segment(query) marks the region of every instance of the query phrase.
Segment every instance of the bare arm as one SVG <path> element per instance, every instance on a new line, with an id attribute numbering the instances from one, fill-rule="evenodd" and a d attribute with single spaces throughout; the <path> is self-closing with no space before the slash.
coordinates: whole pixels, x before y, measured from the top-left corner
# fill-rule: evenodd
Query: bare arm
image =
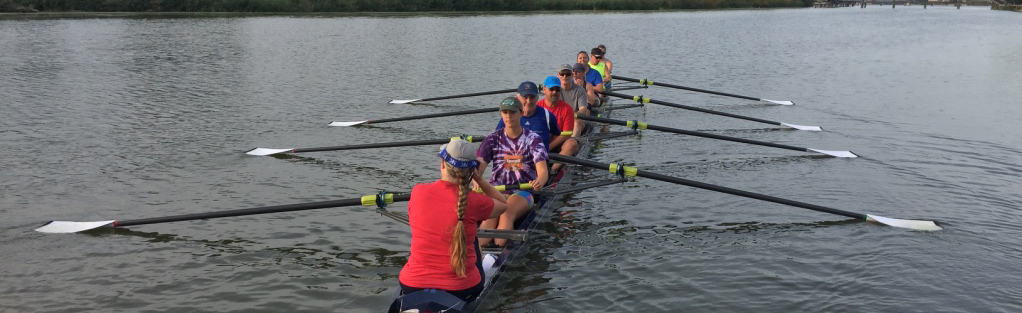
<path id="1" fill-rule="evenodd" d="M 494 207 L 488 219 L 498 218 L 499 217 L 506 211 L 507 205 L 505 202 L 502 202 L 496 199 L 494 199 Z"/>
<path id="2" fill-rule="evenodd" d="M 553 138 L 550 145 L 550 148 L 553 149 L 559 148 L 567 139 L 571 137 L 571 136 L 560 135 Z M 572 137 L 574 134 L 574 132 L 572 132 Z"/>
<path id="3" fill-rule="evenodd" d="M 575 123 L 574 129 L 580 131 L 573 131 L 572 138 L 576 138 L 580 137 L 584 126 L 583 120 L 576 118 Z M 575 113 L 578 115 L 590 115 L 588 108 L 584 106 L 580 106 Z"/>
<path id="4" fill-rule="evenodd" d="M 537 191 L 541 190 L 546 183 L 548 179 L 548 172 L 547 161 L 544 160 L 536 163 L 537 171 L 537 179 L 530 182 L 533 188 L 533 190 Z"/>
<path id="5" fill-rule="evenodd" d="M 586 87 L 587 95 L 587 99 L 588 103 L 593 104 L 595 104 L 598 100 L 598 98 L 595 92 L 595 88 L 592 84 L 587 82 L 585 85 Z"/>
<path id="6" fill-rule="evenodd" d="M 494 199 L 494 201 L 506 204 L 506 200 L 504 196 L 493 186 L 485 179 L 482 176 L 483 171 L 477 169 L 473 174 L 473 181 L 479 188 L 484 194 Z"/>
<path id="7" fill-rule="evenodd" d="M 506 211 L 507 205 L 505 196 L 498 191 L 486 180 L 482 176 L 488 164 L 481 158 L 476 158 L 480 163 L 473 175 L 473 184 L 484 193 L 484 194 L 493 199 L 494 206 L 488 219 L 496 218 L 502 215 Z"/>

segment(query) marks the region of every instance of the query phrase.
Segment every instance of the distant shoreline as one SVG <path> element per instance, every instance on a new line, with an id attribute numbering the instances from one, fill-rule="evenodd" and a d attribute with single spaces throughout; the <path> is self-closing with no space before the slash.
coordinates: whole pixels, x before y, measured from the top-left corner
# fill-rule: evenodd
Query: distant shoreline
<path id="1" fill-rule="evenodd" d="M 502 14 L 558 12 L 623 12 L 740 9 L 810 7 L 813 0 L 542 0 L 520 1 L 490 0 L 321 0 L 108 0 L 0 0 L 0 12 L 30 14 L 114 14 L 120 16 L 139 14 L 266 14 L 272 15 L 293 13 L 312 14 L 469 14 L 476 15 L 490 13 Z"/>
<path id="2" fill-rule="evenodd" d="M 468 16 L 491 15 L 507 15 L 578 14 L 601 13 L 654 13 L 677 12 L 714 11 L 745 10 L 766 10 L 804 7 L 781 7 L 759 8 L 749 7 L 745 8 L 686 9 L 658 10 L 553 10 L 531 11 L 431 11 L 409 12 L 278 12 L 114 12 L 92 11 L 49 11 L 27 12 L 0 12 L 0 16 L 75 17 L 91 18 L 112 17 L 234 17 L 259 16 L 315 16 L 332 17 L 355 16 L 364 17 L 439 16 Z"/>

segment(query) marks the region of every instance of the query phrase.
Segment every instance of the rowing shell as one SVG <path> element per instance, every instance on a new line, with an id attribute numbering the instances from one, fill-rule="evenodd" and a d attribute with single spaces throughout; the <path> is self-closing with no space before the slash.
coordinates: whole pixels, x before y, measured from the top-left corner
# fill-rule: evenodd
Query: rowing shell
<path id="1" fill-rule="evenodd" d="M 525 253 L 525 241 L 510 240 L 504 248 L 483 250 L 483 270 L 485 274 L 485 288 L 475 301 L 467 304 L 459 298 L 442 290 L 430 289 L 422 290 L 404 295 L 397 295 L 392 306 L 392 312 L 400 306 L 399 312 L 443 312 L 448 313 L 475 312 L 491 293 L 495 285 L 512 262 L 519 255 Z M 539 197 L 535 208 L 517 222 L 515 229 L 530 235 L 545 215 L 554 208 L 553 202 L 559 195 L 551 195 Z M 585 137 L 580 144 L 579 156 L 588 156 L 600 139 L 593 137 L 597 132 L 597 127 L 586 127 L 587 133 L 581 137 Z M 564 166 L 559 174 L 552 178 L 548 188 L 553 187 L 560 183 L 566 184 L 571 182 L 573 177 L 572 168 Z M 610 115 L 610 110 L 605 110 L 604 116 Z M 611 107 L 610 101 L 604 107 Z"/>

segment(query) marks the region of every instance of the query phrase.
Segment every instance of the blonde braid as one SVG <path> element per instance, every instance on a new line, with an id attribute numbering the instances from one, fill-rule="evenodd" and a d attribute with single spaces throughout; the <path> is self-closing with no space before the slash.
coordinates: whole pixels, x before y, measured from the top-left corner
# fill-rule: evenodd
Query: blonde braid
<path id="1" fill-rule="evenodd" d="M 453 231 L 450 249 L 450 264 L 452 269 L 458 277 L 466 277 L 466 271 L 467 251 L 465 233 L 465 229 L 463 219 L 468 203 L 468 195 L 471 190 L 470 186 L 472 174 L 474 169 L 459 169 L 449 165 L 447 168 L 451 176 L 460 178 L 459 184 L 458 201 L 456 210 L 458 219 Z"/>

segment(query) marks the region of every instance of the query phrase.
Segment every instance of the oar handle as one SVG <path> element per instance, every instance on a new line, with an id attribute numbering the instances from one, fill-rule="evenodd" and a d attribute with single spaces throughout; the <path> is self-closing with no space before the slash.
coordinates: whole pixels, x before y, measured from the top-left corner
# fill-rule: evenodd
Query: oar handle
<path id="1" fill-rule="evenodd" d="M 627 99 L 632 99 L 637 102 L 644 103 L 653 103 L 678 108 L 712 114 L 747 120 L 779 126 L 785 126 L 780 122 L 767 120 L 750 117 L 728 113 L 695 107 L 673 103 L 663 101 L 655 100 L 641 96 L 634 96 L 612 92 L 605 91 L 601 94 Z"/>
<path id="2" fill-rule="evenodd" d="M 508 185 L 499 185 L 493 186 L 497 191 L 520 190 L 528 190 L 532 189 L 531 183 L 523 183 L 515 185 L 516 184 Z M 482 193 L 482 189 L 473 189 L 477 193 Z"/>
<path id="3" fill-rule="evenodd" d="M 513 89 L 509 89 L 492 91 L 475 93 L 457 95 L 437 97 L 421 99 L 415 102 L 423 102 L 430 101 L 451 99 L 468 97 L 497 94 L 514 92 L 517 91 L 517 87 Z"/>
<path id="4" fill-rule="evenodd" d="M 451 138 L 446 138 L 444 139 L 439 139 L 423 140 L 399 142 L 380 143 L 356 145 L 338 146 L 294 149 L 293 153 L 315 152 L 326 151 L 356 150 L 361 149 L 384 148 L 410 146 L 433 145 L 445 144 L 450 142 Z M 463 137 L 454 137 L 457 138 L 463 138 L 470 142 L 479 142 L 486 136 L 465 136 Z"/>
<path id="5" fill-rule="evenodd" d="M 120 227 L 138 225 L 205 219 L 250 215 L 308 210 L 326 208 L 352 206 L 356 206 L 363 205 L 363 197 L 356 198 L 307 203 L 270 206 L 214 212 L 187 214 L 172 216 L 131 220 L 118 221 L 114 223 L 114 227 Z M 389 197 L 390 202 L 403 201 L 408 201 L 410 198 L 410 194 L 395 194 Z M 366 197 L 375 197 L 373 195 Z"/>
<path id="6" fill-rule="evenodd" d="M 499 108 L 494 107 L 492 108 L 478 109 L 452 112 L 431 114 L 415 116 L 403 117 L 384 119 L 375 120 L 371 120 L 366 124 L 375 124 L 391 122 L 413 120 L 441 117 L 464 115 L 494 112 L 498 112 Z"/>
<path id="7" fill-rule="evenodd" d="M 763 99 L 727 93 L 695 88 L 676 85 L 664 83 L 655 83 L 655 85 L 678 89 L 705 93 L 750 100 L 756 101 L 760 101 Z M 653 81 L 646 79 L 638 79 L 619 76 L 615 75 L 611 75 L 612 78 L 626 81 L 635 82 L 648 86 L 654 85 Z"/>
<path id="8" fill-rule="evenodd" d="M 704 189 L 750 198 L 782 204 L 828 213 L 859 219 L 866 220 L 866 215 L 792 200 L 715 185 L 639 170 L 633 167 L 620 166 L 616 164 L 611 164 L 603 163 L 567 156 L 556 154 L 551 154 L 548 158 L 558 161 L 586 166 L 599 169 L 607 169 L 613 172 L 628 176 L 636 176 L 689 186 Z"/>
<path id="9" fill-rule="evenodd" d="M 635 129 L 647 129 L 673 133 L 700 137 L 716 139 L 750 144 L 778 148 L 806 152 L 813 152 L 806 148 L 746 139 L 719 135 L 673 128 L 648 124 L 636 121 L 627 121 L 610 119 L 583 115 L 579 115 L 575 118 L 602 123 L 612 124 L 626 126 Z"/>

